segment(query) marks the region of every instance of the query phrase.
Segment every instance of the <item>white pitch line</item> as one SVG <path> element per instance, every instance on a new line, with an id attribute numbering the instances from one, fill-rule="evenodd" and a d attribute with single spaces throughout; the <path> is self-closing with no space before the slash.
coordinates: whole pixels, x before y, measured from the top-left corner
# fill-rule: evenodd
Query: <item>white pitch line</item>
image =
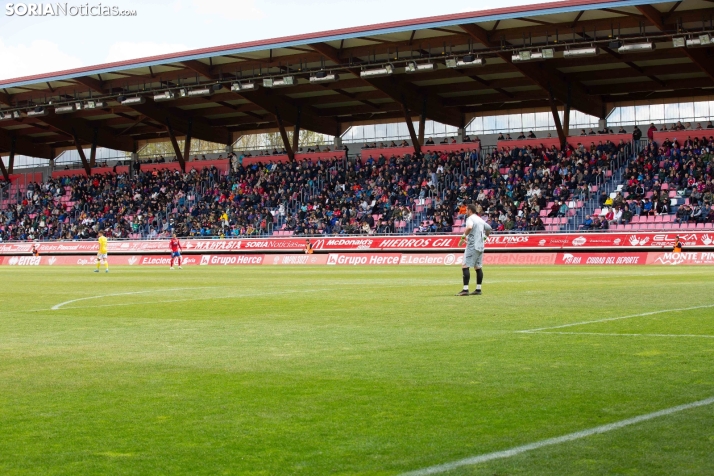
<path id="1" fill-rule="evenodd" d="M 215 287 L 190 287 L 188 288 L 178 288 L 162 289 L 143 291 L 130 292 L 109 294 L 85 297 L 71 300 L 60 303 L 52 307 L 51 310 L 58 310 L 65 305 L 70 304 L 76 302 L 95 299 L 99 299 L 107 297 L 121 296 L 142 294 L 173 291 L 188 290 L 207 289 L 211 289 Z"/>
<path id="2" fill-rule="evenodd" d="M 595 435 L 608 432 L 650 420 L 695 408 L 714 404 L 714 397 L 662 410 L 647 414 L 592 428 L 516 447 L 506 450 L 489 453 L 429 467 L 405 473 L 401 476 L 425 476 L 442 473 L 461 467 L 475 465 L 494 460 L 507 458 L 545 447 L 565 443 Z"/>
<path id="3" fill-rule="evenodd" d="M 556 326 L 515 331 L 521 333 L 532 333 L 546 330 L 563 328 L 575 326 L 619 320 L 637 317 L 641 317 L 659 314 L 670 312 L 685 311 L 700 309 L 710 308 L 714 307 L 714 303 L 709 305 L 697 306 L 685 308 L 680 308 L 668 309 L 637 314 L 602 319 L 565 324 Z"/>
<path id="4" fill-rule="evenodd" d="M 539 331 L 537 332 L 531 331 L 527 333 L 540 334 L 572 335 L 584 335 L 607 336 L 630 336 L 653 337 L 682 338 L 714 338 L 714 335 L 679 334 L 649 334 L 627 333 L 603 333 L 581 332 L 561 332 Z M 517 332 L 523 333 L 523 331 L 519 331 Z"/>
<path id="5" fill-rule="evenodd" d="M 224 300 L 244 298 L 270 296 L 287 294 L 319 292 L 322 290 L 285 290 L 287 291 L 254 293 L 250 294 L 227 295 L 216 297 L 217 296 L 210 297 L 188 298 L 169 300 L 163 300 L 143 302 L 110 304 L 87 306 L 76 306 L 65 308 L 65 310 L 76 309 L 83 309 L 109 307 L 156 304 L 165 303 L 188 302 L 207 300 Z M 140 293 L 131 293 L 135 295 Z M 197 289 L 195 288 L 187 288 L 190 289 Z"/>

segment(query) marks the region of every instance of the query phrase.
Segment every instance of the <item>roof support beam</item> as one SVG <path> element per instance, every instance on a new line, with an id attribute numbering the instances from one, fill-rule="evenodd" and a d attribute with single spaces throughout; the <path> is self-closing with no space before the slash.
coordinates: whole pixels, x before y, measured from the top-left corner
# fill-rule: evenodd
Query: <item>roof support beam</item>
<path id="1" fill-rule="evenodd" d="M 6 105 L 7 106 L 11 106 L 11 97 L 8 93 L 0 92 L 0 104 Z"/>
<path id="2" fill-rule="evenodd" d="M 298 106 L 279 96 L 272 91 L 264 88 L 258 90 L 249 92 L 241 93 L 241 97 L 259 106 L 267 111 L 275 111 L 279 109 L 281 114 L 281 118 L 287 123 L 294 124 L 298 121 Z M 330 135 L 339 135 L 341 131 L 338 122 L 332 119 L 321 117 L 316 112 L 304 105 L 303 105 L 300 112 L 300 117 L 301 127 L 312 131 Z"/>
<path id="3" fill-rule="evenodd" d="M 174 129 L 185 134 L 188 129 L 189 116 L 184 111 L 160 106 L 151 99 L 147 99 L 145 103 L 131 106 L 132 109 L 152 120 L 165 125 L 167 120 L 170 120 Z M 228 144 L 232 143 L 232 135 L 227 129 L 220 127 L 213 127 L 194 118 L 192 126 L 192 133 L 193 137 L 203 140 L 220 144 Z"/>
<path id="4" fill-rule="evenodd" d="M 308 45 L 316 51 L 324 56 L 331 61 L 340 64 L 344 63 L 340 57 L 339 50 L 325 43 L 316 43 Z"/>
<path id="5" fill-rule="evenodd" d="M 301 116 L 301 111 L 302 107 L 298 106 L 297 115 L 297 119 L 293 127 L 293 134 L 292 147 L 293 153 L 297 153 L 299 149 L 300 124 Z"/>
<path id="6" fill-rule="evenodd" d="M 90 167 L 95 167 L 96 165 L 96 154 L 97 144 L 98 134 L 98 130 L 99 129 L 95 128 L 93 137 L 91 145 L 90 156 Z"/>
<path id="7" fill-rule="evenodd" d="M 0 170 L 5 181 L 10 182 L 10 179 L 8 171 L 5 166 L 3 161 L 1 157 L 0 158 Z"/>
<path id="8" fill-rule="evenodd" d="M 415 153 L 417 155 L 421 154 L 421 145 L 418 137 L 416 133 L 413 125 L 413 121 L 408 107 L 407 107 L 406 103 L 402 103 L 402 108 L 406 124 L 411 138 Z"/>
<path id="9" fill-rule="evenodd" d="M 566 102 L 564 106 L 563 127 L 564 132 L 566 136 L 569 135 L 569 128 L 570 122 L 569 124 L 571 105 L 571 88 L 569 83 L 568 85 L 568 89 Z"/>
<path id="10" fill-rule="evenodd" d="M 51 147 L 47 145 L 33 142 L 30 138 L 12 133 L 9 131 L 0 128 L 0 150 L 11 151 L 14 149 L 15 153 L 38 158 L 50 159 L 54 157 Z"/>
<path id="11" fill-rule="evenodd" d="M 276 107 L 275 116 L 276 120 L 283 143 L 289 159 L 291 161 L 295 161 L 295 155 L 288 136 L 285 127 L 279 111 Z"/>
<path id="12" fill-rule="evenodd" d="M 187 68 L 204 77 L 210 80 L 214 80 L 219 79 L 217 75 L 211 71 L 211 67 L 197 60 L 188 60 L 182 62 Z"/>
<path id="13" fill-rule="evenodd" d="M 16 149 L 17 137 L 13 136 L 11 140 L 11 146 L 8 163 L 8 170 L 9 174 L 13 174 L 14 168 L 14 162 Z"/>
<path id="14" fill-rule="evenodd" d="M 173 149 L 182 171 L 185 172 L 185 163 L 182 152 L 178 144 L 174 130 L 172 126 L 169 117 L 166 120 L 166 125 L 169 136 Z"/>
<path id="15" fill-rule="evenodd" d="M 513 64 L 510 53 L 498 53 L 504 61 L 510 63 L 524 75 L 550 94 L 554 95 L 554 99 L 565 103 L 568 87 L 560 72 L 546 63 L 523 63 Z M 600 117 L 604 114 L 602 100 L 598 97 L 590 95 L 578 84 L 572 84 L 572 104 L 576 109 L 596 117 Z M 475 24 L 459 25 L 471 38 L 490 48 L 496 48 L 500 45 L 491 40 L 487 31 Z"/>
<path id="16" fill-rule="evenodd" d="M 96 131 L 98 144 L 104 147 L 129 152 L 133 152 L 133 140 L 128 137 L 119 137 L 114 131 L 103 128 L 98 128 L 85 119 L 66 117 L 62 117 L 52 114 L 41 117 L 41 120 L 56 129 L 73 136 L 76 134 L 79 139 L 85 143 L 92 143 Z"/>
<path id="17" fill-rule="evenodd" d="M 185 173 L 186 163 L 189 159 L 191 148 L 192 136 L 193 120 L 191 117 L 188 122 L 188 129 L 185 136 L 184 142 L 184 146 L 183 157 L 178 160 L 182 169 Z"/>
<path id="18" fill-rule="evenodd" d="M 95 92 L 101 93 L 105 93 L 104 87 L 102 82 L 96 79 L 92 78 L 88 76 L 83 76 L 81 77 L 73 78 L 76 82 L 80 84 L 85 86 Z"/>
<path id="19" fill-rule="evenodd" d="M 712 56 L 710 49 L 695 49 L 683 48 L 685 54 L 689 57 L 691 61 L 699 67 L 710 79 L 714 81 L 714 56 Z"/>
<path id="20" fill-rule="evenodd" d="M 661 31 L 665 31 L 665 25 L 661 13 L 655 8 L 651 5 L 648 4 L 644 5 L 640 5 L 636 6 L 637 10 L 638 10 L 656 27 Z"/>
<path id="21" fill-rule="evenodd" d="M 77 134 L 73 128 L 72 132 L 74 144 L 77 151 L 79 155 L 85 170 L 87 176 L 91 176 L 91 168 L 89 162 L 88 162 L 81 143 Z"/>
<path id="22" fill-rule="evenodd" d="M 423 101 L 423 103 L 419 122 L 418 141 L 420 145 L 424 145 L 424 141 L 426 116 L 426 101 Z"/>
<path id="23" fill-rule="evenodd" d="M 393 100 L 398 103 L 404 103 L 412 109 L 419 110 L 426 100 L 426 113 L 429 118 L 436 121 L 456 127 L 460 127 L 462 121 L 460 115 L 443 108 L 441 102 L 435 96 L 428 96 L 408 82 L 392 76 L 382 78 L 375 78 L 367 80 L 369 84 L 383 92 Z"/>
<path id="24" fill-rule="evenodd" d="M 386 78 L 365 79 L 364 82 L 381 91 L 395 101 L 400 103 L 404 103 L 418 110 L 423 101 L 419 98 L 424 95 L 409 82 L 397 79 L 391 76 Z M 460 123 L 460 119 L 453 114 L 442 110 L 441 105 L 437 103 L 436 99 L 427 97 L 427 113 L 429 117 L 436 121 L 458 127 Z M 314 49 L 332 61 L 338 64 L 344 64 L 344 60 L 340 56 L 339 51 L 335 48 L 325 43 L 317 43 L 309 45 Z M 360 71 L 356 68 L 349 71 L 359 76 Z M 370 106 L 375 107 L 373 104 L 369 103 Z"/>
<path id="25" fill-rule="evenodd" d="M 566 141 L 566 134 L 562 126 L 560 118 L 554 96 L 551 90 L 549 93 L 549 103 L 557 132 L 560 142 L 560 149 L 563 150 L 565 149 Z"/>
<path id="26" fill-rule="evenodd" d="M 705 73 L 710 79 L 714 80 L 714 67 L 709 49 L 692 49 L 686 48 L 681 48 L 691 61 L 699 67 L 701 71 Z M 668 20 L 663 18 L 661 13 L 651 5 L 642 5 L 636 7 L 648 20 L 662 32 L 666 31 L 666 22 Z M 672 13 L 681 2 L 678 2 L 670 11 Z"/>

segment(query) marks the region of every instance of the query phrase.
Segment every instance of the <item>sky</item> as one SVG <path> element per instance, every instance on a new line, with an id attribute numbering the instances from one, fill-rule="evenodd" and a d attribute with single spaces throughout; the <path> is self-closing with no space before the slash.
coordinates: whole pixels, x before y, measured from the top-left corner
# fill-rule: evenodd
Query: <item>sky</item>
<path id="1" fill-rule="evenodd" d="M 0 1 L 0 80 L 35 74 L 53 72 L 78 67 L 214 46 L 391 21 L 520 5 L 543 3 L 548 0 L 451 0 L 445 3 L 435 0 L 155 0 L 130 1 L 111 0 L 59 0 L 61 4 L 78 7 L 82 5 L 116 7 L 120 10 L 136 10 L 136 16 L 93 17 L 8 15 L 9 3 L 11 11 L 18 12 L 20 2 Z M 51 5 L 55 6 L 58 0 L 52 0 Z"/>

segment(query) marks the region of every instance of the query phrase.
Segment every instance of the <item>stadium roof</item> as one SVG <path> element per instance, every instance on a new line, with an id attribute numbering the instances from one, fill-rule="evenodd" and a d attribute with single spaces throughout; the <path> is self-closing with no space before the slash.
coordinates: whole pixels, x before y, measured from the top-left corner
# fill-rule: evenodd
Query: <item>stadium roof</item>
<path id="1" fill-rule="evenodd" d="M 714 5 L 711 0 L 662 1 L 658 0 L 572 0 L 402 21 L 209 48 L 0 81 L 0 108 L 6 118 L 0 121 L 0 151 L 51 159 L 63 150 L 91 145 L 132 152 L 144 143 L 186 136 L 229 145 L 246 133 L 302 128 L 337 136 L 352 125 L 401 121 L 410 118 L 425 118 L 463 128 L 472 117 L 511 109 L 569 107 L 604 119 L 615 103 L 629 100 L 654 102 L 683 97 L 709 96 L 714 88 L 714 29 L 712 23 Z M 154 101 L 154 96 L 169 91 L 166 101 Z M 672 38 L 679 38 L 688 46 L 676 47 Z M 415 72 L 407 72 L 410 62 L 418 66 Z M 309 80 L 322 71 L 322 81 Z M 213 86 L 208 96 L 198 91 Z M 142 96 L 133 103 L 119 100 Z M 263 86 L 265 80 L 273 80 L 272 87 Z M 257 89 L 244 89 L 252 81 Z"/>

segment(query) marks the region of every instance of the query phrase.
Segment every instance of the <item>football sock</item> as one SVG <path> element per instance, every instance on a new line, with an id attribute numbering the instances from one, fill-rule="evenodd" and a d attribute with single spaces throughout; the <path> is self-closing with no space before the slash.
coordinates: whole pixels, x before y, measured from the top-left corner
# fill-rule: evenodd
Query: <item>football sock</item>
<path id="1" fill-rule="evenodd" d="M 109 267 L 108 260 L 104 262 L 105 266 L 105 269 L 109 270 L 108 269 Z"/>
<path id="2" fill-rule="evenodd" d="M 468 290 L 468 287 L 470 279 L 470 268 L 462 268 L 463 276 L 463 280 L 464 290 Z"/>
<path id="3" fill-rule="evenodd" d="M 483 270 L 479 268 L 479 269 L 476 270 L 477 278 L 477 290 L 480 290 L 483 279 Z"/>
<path id="4" fill-rule="evenodd" d="M 174 258 L 172 257 L 170 262 L 170 266 L 173 267 L 174 263 Z"/>
<path id="5" fill-rule="evenodd" d="M 100 266 L 100 262 L 98 259 L 96 262 L 96 269 L 99 270 Z"/>

